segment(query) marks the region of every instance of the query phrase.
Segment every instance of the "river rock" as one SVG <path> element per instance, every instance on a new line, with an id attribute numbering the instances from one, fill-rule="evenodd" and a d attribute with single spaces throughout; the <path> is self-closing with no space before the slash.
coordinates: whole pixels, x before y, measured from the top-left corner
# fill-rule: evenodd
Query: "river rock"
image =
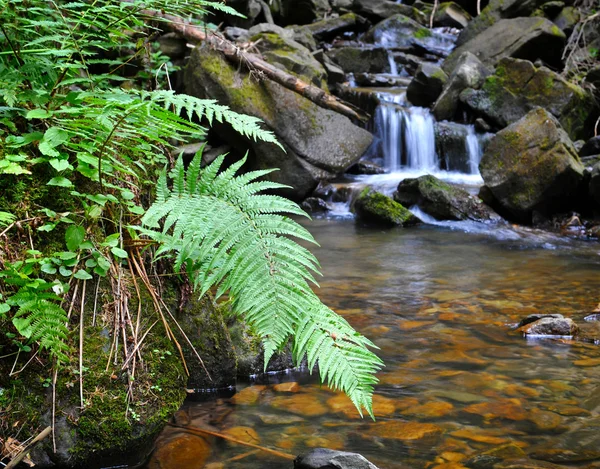
<path id="1" fill-rule="evenodd" d="M 362 160 L 350 167 L 347 171 L 348 174 L 365 175 L 385 174 L 386 170 L 380 166 L 370 161 Z"/>
<path id="2" fill-rule="evenodd" d="M 302 202 L 301 207 L 304 210 L 309 213 L 324 213 L 329 211 L 332 209 L 328 205 L 323 199 L 316 197 L 308 197 Z"/>
<path id="3" fill-rule="evenodd" d="M 469 127 L 455 122 L 442 121 L 434 123 L 435 143 L 435 147 L 439 158 L 442 163 L 442 168 L 449 171 L 453 171 L 465 173 L 471 173 L 476 168 L 471 168 L 472 164 L 467 146 L 469 135 Z"/>
<path id="4" fill-rule="evenodd" d="M 434 16 L 434 25 L 438 26 L 454 28 L 465 28 L 471 20 L 471 15 L 454 2 L 445 2 L 440 4 Z"/>
<path id="5" fill-rule="evenodd" d="M 534 451 L 529 454 L 529 458 L 557 463 L 573 463 L 596 460 L 600 459 L 600 451 L 596 450 L 575 450 L 555 448 L 549 449 L 539 449 Z"/>
<path id="6" fill-rule="evenodd" d="M 317 39 L 322 40 L 333 37 L 348 30 L 356 30 L 367 24 L 366 20 L 360 16 L 354 13 L 348 13 L 337 17 L 333 17 L 313 23 L 304 27 L 314 35 Z"/>
<path id="7" fill-rule="evenodd" d="M 306 454 L 298 456 L 294 461 L 294 469 L 378 469 L 375 465 L 371 463 L 360 454 L 333 450 L 324 448 L 316 448 Z"/>
<path id="8" fill-rule="evenodd" d="M 252 26 L 260 15 L 263 13 L 263 8 L 259 0 L 229 0 L 227 5 L 233 8 L 243 15 L 245 17 L 241 17 L 230 15 L 225 16 L 217 13 L 216 19 L 217 21 L 226 20 L 231 25 L 235 27 L 248 28 Z"/>
<path id="9" fill-rule="evenodd" d="M 595 109 L 592 104 L 592 98 L 580 87 L 567 81 L 561 76 L 545 67 L 537 67 L 529 61 L 510 58 L 503 58 L 497 65 L 494 75 L 488 77 L 480 90 L 468 90 L 461 94 L 460 99 L 471 110 L 496 126 L 502 128 L 518 120 L 535 107 L 543 107 L 558 119 L 562 126 L 573 139 L 579 138 L 584 135 L 586 122 Z"/>
<path id="10" fill-rule="evenodd" d="M 511 459 L 503 461 L 498 463 L 493 466 L 494 469 L 565 469 L 565 466 L 559 465 L 554 464 L 549 462 L 534 460 L 525 458 L 520 458 L 518 459 Z"/>
<path id="11" fill-rule="evenodd" d="M 488 221 L 499 218 L 477 197 L 471 195 L 464 190 L 446 183 L 430 175 L 426 175 L 412 179 L 405 179 L 399 183 L 397 190 L 394 194 L 394 200 L 405 206 L 411 206 L 416 205 L 430 215 L 439 220 L 464 220 L 469 219 L 479 221 Z"/>
<path id="12" fill-rule="evenodd" d="M 588 140 L 579 150 L 579 156 L 582 157 L 600 155 L 600 136 L 595 136 Z"/>
<path id="13" fill-rule="evenodd" d="M 477 15 L 460 34 L 457 40 L 457 47 L 469 41 L 500 20 L 505 19 L 530 16 L 535 10 L 545 3 L 547 3 L 547 0 L 491 0 L 487 7 L 482 10 L 480 15 Z"/>
<path id="14" fill-rule="evenodd" d="M 540 335 L 549 336 L 553 335 L 562 336 L 571 336 L 576 335 L 579 329 L 572 319 L 568 318 L 561 318 L 545 317 L 521 327 L 517 329 L 525 335 Z"/>
<path id="15" fill-rule="evenodd" d="M 475 55 L 467 51 L 462 54 L 457 60 L 456 65 L 444 86 L 441 93 L 433 107 L 433 112 L 437 120 L 452 120 L 454 117 L 458 108 L 460 92 L 468 88 L 477 89 L 482 85 L 484 81 L 490 74 L 490 72 Z"/>
<path id="16" fill-rule="evenodd" d="M 251 147 L 250 168 L 281 168 L 270 175 L 273 180 L 294 187 L 284 193 L 297 200 L 302 200 L 317 186 L 318 182 L 343 172 L 360 158 L 372 142 L 372 135 L 354 124 L 344 116 L 317 106 L 305 98 L 269 80 L 259 81 L 246 74 L 242 74 L 219 54 L 206 47 L 197 47 L 193 52 L 185 74 L 187 93 L 198 97 L 215 99 L 222 104 L 229 105 L 234 111 L 259 117 L 276 133 L 286 151 L 272 144 L 241 138 L 223 125 L 215 128 L 233 147 L 245 150 Z"/>
<path id="17" fill-rule="evenodd" d="M 428 20 L 427 16 L 416 8 L 389 0 L 355 0 L 354 2 L 353 9 L 373 20 L 377 22 L 399 14 L 409 17 L 425 25 Z"/>
<path id="18" fill-rule="evenodd" d="M 417 45 L 427 49 L 426 40 L 433 35 L 431 30 L 412 19 L 402 14 L 397 14 L 382 21 L 369 30 L 365 36 L 365 41 L 380 44 L 387 47 L 406 48 L 411 48 Z"/>
<path id="19" fill-rule="evenodd" d="M 531 314 L 526 317 L 519 322 L 517 326 L 517 328 L 519 328 L 537 321 L 543 318 L 562 319 L 565 317 L 561 314 L 541 314 L 537 313 L 539 314 Z"/>
<path id="20" fill-rule="evenodd" d="M 331 60 L 337 64 L 347 73 L 390 73 L 390 67 L 388 57 L 388 51 L 382 47 L 358 47 L 350 46 L 348 47 L 337 47 L 330 50 L 326 54 Z"/>
<path id="21" fill-rule="evenodd" d="M 367 187 L 358 196 L 353 204 L 353 209 L 359 219 L 368 222 L 378 224 L 394 226 L 408 226 L 415 225 L 421 221 L 416 217 L 403 206 L 389 197 L 381 193 Z"/>
<path id="22" fill-rule="evenodd" d="M 539 59 L 551 65 L 560 65 L 563 50 L 566 40 L 565 34 L 555 25 L 550 21 L 544 18 L 533 17 L 531 18 L 524 18 L 504 19 L 497 22 L 479 34 L 455 49 L 448 57 L 444 63 L 442 68 L 448 73 L 455 68 L 461 54 L 468 51 L 477 56 L 485 66 L 493 66 L 501 59 L 505 57 L 514 57 L 534 61 Z"/>
<path id="23" fill-rule="evenodd" d="M 407 98 L 414 106 L 429 107 L 439 97 L 448 78 L 445 72 L 437 65 L 426 62 L 420 65 L 417 70 L 414 78 L 410 83 L 407 89 Z"/>
<path id="24" fill-rule="evenodd" d="M 292 38 L 295 35 L 293 30 L 281 28 L 275 25 L 258 25 L 262 28 L 254 27 L 249 30 L 251 37 L 251 41 L 255 42 L 258 49 L 266 61 L 283 69 L 305 81 L 327 90 L 327 74 L 322 64 L 316 60 L 310 50 Z"/>
<path id="25" fill-rule="evenodd" d="M 572 201 L 578 194 L 580 185 L 583 180 L 584 170 L 571 141 L 556 119 L 544 109 L 540 108 L 529 112 L 526 116 L 498 133 L 490 142 L 482 158 L 479 168 L 485 183 L 502 208 L 509 212 L 516 218 L 530 222 L 533 210 L 548 214 L 557 213 L 569 206 Z"/>

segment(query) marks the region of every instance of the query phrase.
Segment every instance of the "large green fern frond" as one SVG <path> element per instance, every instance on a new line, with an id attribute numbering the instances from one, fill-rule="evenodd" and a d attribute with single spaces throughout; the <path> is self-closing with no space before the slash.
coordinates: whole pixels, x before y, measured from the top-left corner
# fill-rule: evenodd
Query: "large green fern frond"
<path id="1" fill-rule="evenodd" d="M 375 346 L 355 331 L 346 321 L 324 305 L 310 287 L 318 270 L 318 261 L 310 251 L 297 243 L 295 238 L 314 243 L 314 239 L 306 229 L 292 219 L 290 215 L 307 215 L 294 203 L 281 197 L 260 193 L 282 185 L 258 179 L 270 171 L 258 171 L 237 175 L 244 159 L 219 173 L 224 157 L 219 157 L 205 169 L 200 170 L 200 155 L 196 155 L 186 172 L 180 158 L 171 172 L 172 188 L 168 188 L 166 175 L 162 174 L 159 185 L 159 196 L 143 218 L 141 231 L 161 244 L 158 254 L 174 253 L 177 265 L 186 265 L 197 289 L 202 294 L 213 287 L 217 287 L 217 296 L 229 291 L 234 310 L 245 318 L 262 339 L 265 351 L 265 362 L 293 336 L 293 355 L 296 363 L 306 356 L 311 369 L 318 364 L 322 379 L 332 387 L 345 391 L 359 410 L 365 409 L 372 415 L 372 387 L 377 381 L 374 375 L 382 366 L 380 359 L 368 349 Z"/>

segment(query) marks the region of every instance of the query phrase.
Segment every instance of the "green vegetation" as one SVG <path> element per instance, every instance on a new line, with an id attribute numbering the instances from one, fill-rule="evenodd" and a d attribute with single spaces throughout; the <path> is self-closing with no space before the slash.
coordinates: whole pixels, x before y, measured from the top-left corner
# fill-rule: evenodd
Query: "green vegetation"
<path id="1" fill-rule="evenodd" d="M 220 173 L 221 159 L 202 171 L 198 154 L 186 172 L 180 158 L 171 173 L 172 189 L 162 168 L 171 166 L 170 156 L 175 144 L 204 140 L 207 126 L 216 121 L 227 124 L 243 136 L 277 144 L 274 134 L 263 129 L 259 119 L 233 112 L 226 106 L 163 89 L 170 66 L 166 58 L 151 52 L 151 39 L 158 30 L 150 29 L 149 10 L 202 22 L 208 8 L 236 14 L 224 4 L 206 1 L 151 0 L 75 2 L 28 0 L 0 0 L 0 226 L 0 353 L 4 355 L 39 354 L 54 370 L 47 384 L 64 391 L 63 370 L 86 374 L 85 358 L 74 365 L 78 353 L 77 314 L 83 321 L 87 282 L 103 278 L 113 294 L 105 304 L 113 312 L 112 342 L 107 345 L 117 369 L 127 370 L 115 381 L 108 366 L 96 369 L 86 378 L 86 386 L 98 382 L 97 389 L 120 386 L 122 398 L 111 400 L 111 408 L 94 408 L 82 393 L 79 426 L 84 438 L 95 429 L 95 412 L 114 414 L 122 404 L 122 419 L 106 425 L 107 436 L 117 424 L 119 433 L 140 416 L 128 388 L 152 382 L 150 374 L 172 375 L 152 366 L 156 357 L 144 357 L 149 365 L 134 379 L 138 338 L 148 332 L 147 344 L 169 339 L 177 343 L 166 315 L 142 265 L 156 254 L 173 258 L 176 273 L 184 265 L 200 296 L 215 286 L 218 296 L 228 291 L 234 312 L 248 321 L 265 343 L 266 360 L 291 338 L 296 361 L 307 355 L 311 368 L 318 362 L 322 378 L 332 387 L 344 390 L 359 409 L 372 414 L 371 395 L 381 361 L 367 348 L 374 346 L 318 300 L 309 286 L 318 263 L 311 253 L 294 242 L 292 236 L 311 241 L 311 236 L 288 216 L 305 214 L 291 201 L 258 192 L 282 186 L 255 180 L 270 171 L 236 175 L 243 161 Z M 126 320 L 126 291 L 156 308 L 156 322 L 136 332 Z M 169 403 L 178 403 L 182 393 L 169 402 L 151 401 L 172 413 Z M 180 385 L 180 366 L 170 366 L 174 380 Z M 107 440 L 84 443 L 95 449 Z M 70 315 L 77 300 L 82 312 Z M 151 385 L 166 389 L 166 383 L 157 382 Z"/>

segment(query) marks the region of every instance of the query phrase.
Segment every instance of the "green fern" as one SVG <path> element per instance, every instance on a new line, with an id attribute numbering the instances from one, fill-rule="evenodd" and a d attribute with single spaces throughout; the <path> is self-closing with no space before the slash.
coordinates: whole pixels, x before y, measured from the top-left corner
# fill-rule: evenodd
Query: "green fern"
<path id="1" fill-rule="evenodd" d="M 213 287 L 217 287 L 217 297 L 228 291 L 235 311 L 242 315 L 262 338 L 265 350 L 265 362 L 292 337 L 294 358 L 297 363 L 306 355 L 311 370 L 318 363 L 321 376 L 331 387 L 344 391 L 361 412 L 363 408 L 372 415 L 372 387 L 378 380 L 373 376 L 383 364 L 369 349 L 373 344 L 355 331 L 346 321 L 324 305 L 310 288 L 319 264 L 310 251 L 296 243 L 293 238 L 315 243 L 307 229 L 291 219 L 288 215 L 306 215 L 295 203 L 275 195 L 266 195 L 264 191 L 285 187 L 276 183 L 258 180 L 272 170 L 256 171 L 240 175 L 236 174 L 245 161 L 241 160 L 219 174 L 223 156 L 204 169 L 200 169 L 201 155 L 197 154 L 186 172 L 181 157 L 172 172 L 173 188 L 169 189 L 166 172 L 162 174 L 157 186 L 157 199 L 142 219 L 142 232 L 162 244 L 156 255 L 174 254 L 177 268 L 185 264 L 197 289 L 203 294 Z"/>
<path id="2" fill-rule="evenodd" d="M 61 362 L 68 362 L 66 341 L 68 331 L 66 325 L 68 321 L 66 312 L 51 300 L 60 300 L 54 294 L 25 290 L 11 297 L 8 302 L 19 308 L 12 319 L 13 324 L 19 333 L 26 338 L 39 343 L 41 347 L 46 349 L 56 358 Z"/>

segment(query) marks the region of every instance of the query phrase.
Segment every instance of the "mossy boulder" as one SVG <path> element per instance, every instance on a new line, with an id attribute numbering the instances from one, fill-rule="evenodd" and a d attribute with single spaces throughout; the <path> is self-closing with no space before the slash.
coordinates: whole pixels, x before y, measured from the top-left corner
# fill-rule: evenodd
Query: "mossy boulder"
<path id="1" fill-rule="evenodd" d="M 545 67 L 535 67 L 530 61 L 508 58 L 504 58 L 498 63 L 494 75 L 488 77 L 480 90 L 469 90 L 461 94 L 461 101 L 474 112 L 500 129 L 520 119 L 535 107 L 542 107 L 555 116 L 573 140 L 586 136 L 586 123 L 594 117 L 596 110 L 591 96 L 580 87 L 567 81 L 561 76 Z"/>
<path id="2" fill-rule="evenodd" d="M 562 58 L 562 52 L 566 42 L 566 36 L 557 26 L 546 18 L 524 18 L 502 19 L 458 47 L 448 56 L 442 67 L 448 74 L 455 68 L 460 56 L 465 52 L 470 52 L 477 56 L 485 66 L 493 66 L 506 56 L 534 61 L 539 59 L 551 65 L 560 66 Z"/>
<path id="3" fill-rule="evenodd" d="M 271 179 L 293 187 L 284 194 L 298 200 L 303 200 L 317 185 L 320 180 L 331 178 L 343 172 L 360 158 L 372 142 L 373 137 L 369 132 L 355 125 L 346 117 L 332 111 L 319 107 L 309 100 L 269 80 L 261 80 L 240 71 L 217 52 L 207 47 L 197 47 L 192 54 L 185 73 L 185 82 L 187 93 L 197 97 L 214 99 L 223 104 L 230 106 L 234 111 L 259 117 L 275 132 L 285 151 L 273 144 L 253 141 L 240 136 L 225 125 L 215 126 L 216 131 L 233 147 L 243 151 L 251 149 L 249 167 L 257 169 L 278 168 L 281 170 L 268 175 Z"/>
<path id="4" fill-rule="evenodd" d="M 481 12 L 481 13 L 473 18 L 462 32 L 457 40 L 457 47 L 469 41 L 500 20 L 521 17 L 528 17 L 537 9 L 547 2 L 547 0 L 491 0 L 487 6 Z"/>
<path id="5" fill-rule="evenodd" d="M 456 65 L 443 87 L 443 88 L 433 107 L 432 111 L 437 120 L 453 120 L 459 107 L 459 101 L 460 93 L 466 89 L 470 88 L 477 89 L 483 84 L 485 79 L 490 75 L 490 72 L 475 55 L 467 51 L 462 54 L 457 61 Z"/>
<path id="6" fill-rule="evenodd" d="M 571 6 L 567 6 L 561 10 L 561 11 L 557 16 L 553 18 L 553 22 L 568 36 L 572 33 L 575 27 L 581 19 L 581 12 L 578 8 Z"/>
<path id="7" fill-rule="evenodd" d="M 390 0 L 355 0 L 353 7 L 354 10 L 364 15 L 373 21 L 377 22 L 399 14 L 410 18 L 424 25 L 428 24 L 428 18 L 426 14 L 410 6 Z"/>
<path id="8" fill-rule="evenodd" d="M 419 66 L 413 79 L 410 83 L 407 89 L 407 98 L 413 105 L 418 106 L 427 107 L 433 103 L 441 94 L 448 77 L 444 71 L 436 65 L 426 62 Z"/>
<path id="9" fill-rule="evenodd" d="M 380 225 L 395 226 L 409 226 L 417 224 L 421 221 L 402 205 L 391 198 L 379 192 L 367 187 L 358 196 L 353 203 L 353 210 L 359 220 Z"/>
<path id="10" fill-rule="evenodd" d="M 477 197 L 462 189 L 444 182 L 431 175 L 427 175 L 417 178 L 405 179 L 399 183 L 397 190 L 393 196 L 395 201 L 405 206 L 417 205 L 421 210 L 439 220 L 469 220 L 489 222 L 500 218 Z"/>
<path id="11" fill-rule="evenodd" d="M 330 39 L 341 33 L 351 30 L 352 31 L 357 29 L 360 30 L 368 24 L 367 20 L 363 18 L 355 13 L 347 13 L 337 17 L 332 17 L 311 24 L 304 27 L 314 35 L 318 40 Z"/>
<path id="12" fill-rule="evenodd" d="M 404 48 L 409 48 L 416 45 L 427 50 L 427 39 L 434 34 L 430 29 L 407 16 L 402 14 L 397 14 L 378 23 L 367 32 L 364 38 L 366 42 L 374 43 L 389 47 Z"/>
<path id="13" fill-rule="evenodd" d="M 456 28 L 462 29 L 467 26 L 471 20 L 471 15 L 454 2 L 445 2 L 440 4 L 434 15 L 434 25 L 437 26 Z"/>
<path id="14" fill-rule="evenodd" d="M 344 47 L 336 47 L 327 52 L 326 56 L 342 68 L 343 72 L 356 74 L 361 73 L 387 73 L 391 72 L 388 57 L 388 51 L 382 47 L 361 47 L 348 46 Z"/>
<path id="15" fill-rule="evenodd" d="M 554 116 L 542 108 L 536 108 L 519 120 L 498 133 L 491 141 L 482 158 L 479 168 L 485 183 L 502 209 L 519 221 L 530 222 L 533 211 L 537 211 L 548 216 L 569 209 L 579 194 L 584 177 L 584 168 L 571 141 Z"/>
<path id="16" fill-rule="evenodd" d="M 316 60 L 310 50 L 292 38 L 294 34 L 294 30 L 287 30 L 270 24 L 267 28 L 262 28 L 261 32 L 257 32 L 256 26 L 250 29 L 251 41 L 255 42 L 258 49 L 266 61 L 281 68 L 307 82 L 327 90 L 327 74 L 322 64 Z"/>

